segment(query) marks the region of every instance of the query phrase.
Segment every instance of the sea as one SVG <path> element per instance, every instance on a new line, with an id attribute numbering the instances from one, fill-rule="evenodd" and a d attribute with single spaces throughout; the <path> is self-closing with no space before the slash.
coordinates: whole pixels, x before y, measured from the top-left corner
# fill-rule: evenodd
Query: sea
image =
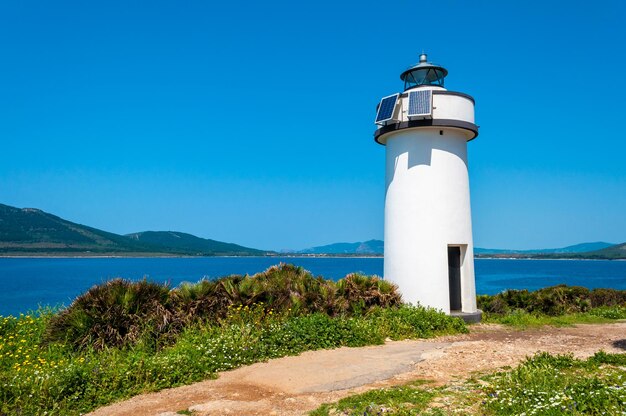
<path id="1" fill-rule="evenodd" d="M 317 275 L 336 280 L 352 272 L 383 276 L 383 258 L 289 257 L 196 257 L 190 258 L 0 258 L 0 316 L 15 315 L 29 312 L 45 306 L 58 307 L 68 306 L 79 295 L 95 285 L 117 277 L 135 280 L 143 278 L 175 287 L 182 282 L 196 282 L 204 278 L 212 279 L 231 274 L 254 274 L 280 262 L 291 263 L 302 267 Z M 526 289 L 533 290 L 559 284 L 584 286 L 591 289 L 600 287 L 626 290 L 626 261 L 575 260 L 475 259 L 475 266 L 477 294 L 495 294 L 508 289 Z"/>

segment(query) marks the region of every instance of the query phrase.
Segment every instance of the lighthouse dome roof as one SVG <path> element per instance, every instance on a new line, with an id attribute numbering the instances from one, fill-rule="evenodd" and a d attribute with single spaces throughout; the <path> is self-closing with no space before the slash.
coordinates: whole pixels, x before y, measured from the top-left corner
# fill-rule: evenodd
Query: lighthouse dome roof
<path id="1" fill-rule="evenodd" d="M 428 61 L 426 53 L 421 53 L 419 63 L 405 70 L 400 76 L 401 80 L 405 82 L 405 90 L 421 86 L 444 86 L 444 78 L 447 76 L 448 72 L 445 68 L 437 64 Z"/>

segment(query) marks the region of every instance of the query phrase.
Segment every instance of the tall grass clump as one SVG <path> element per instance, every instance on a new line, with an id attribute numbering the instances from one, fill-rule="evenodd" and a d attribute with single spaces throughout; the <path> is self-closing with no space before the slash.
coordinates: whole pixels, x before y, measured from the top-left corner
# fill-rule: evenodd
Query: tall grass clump
<path id="1" fill-rule="evenodd" d="M 180 329 L 173 311 L 169 287 L 144 280 L 136 282 L 120 279 L 114 279 L 101 285 L 95 286 L 79 297 L 66 309 L 51 318 L 46 333 L 46 341 L 67 343 L 79 349 L 89 347 L 98 350 L 108 347 L 121 347 L 144 341 L 152 344 L 163 336 L 171 336 Z"/>
<path id="2" fill-rule="evenodd" d="M 194 284 L 186 282 L 180 285 L 169 293 L 177 318 L 186 325 L 193 323 L 211 319 L 215 320 L 225 316 L 226 311 L 233 302 L 229 293 L 236 284 L 238 276 L 222 278 L 218 281 L 213 281 L 204 279 L 199 282 Z"/>
<path id="3" fill-rule="evenodd" d="M 338 312 L 362 313 L 369 310 L 374 307 L 391 307 L 399 305 L 402 301 L 396 285 L 375 276 L 370 277 L 357 273 L 351 273 L 336 283 L 338 298 L 342 300 L 342 304 L 338 305 Z"/>
<path id="4" fill-rule="evenodd" d="M 289 312 L 293 315 L 305 314 L 319 312 L 331 315 L 335 314 L 338 301 L 334 282 L 313 275 L 301 267 L 287 264 L 281 264 L 269 268 L 265 271 L 243 279 L 238 286 L 237 297 L 233 299 L 233 304 L 248 305 L 259 303 L 270 305 L 275 311 L 284 312 Z"/>

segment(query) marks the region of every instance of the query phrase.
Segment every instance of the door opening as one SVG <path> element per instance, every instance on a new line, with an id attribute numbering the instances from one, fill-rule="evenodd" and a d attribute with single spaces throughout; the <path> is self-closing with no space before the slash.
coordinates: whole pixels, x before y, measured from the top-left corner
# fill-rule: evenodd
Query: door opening
<path id="1" fill-rule="evenodd" d="M 462 309 L 461 298 L 461 247 L 448 246 L 448 257 L 449 279 L 450 311 L 458 311 Z"/>

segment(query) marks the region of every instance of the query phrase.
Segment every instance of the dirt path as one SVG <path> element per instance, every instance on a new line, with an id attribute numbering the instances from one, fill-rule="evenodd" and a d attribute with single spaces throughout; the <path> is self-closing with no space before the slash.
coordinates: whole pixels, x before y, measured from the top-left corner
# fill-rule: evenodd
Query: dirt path
<path id="1" fill-rule="evenodd" d="M 99 409 L 90 415 L 98 416 L 145 415 L 173 416 L 180 410 L 194 410 L 196 415 L 302 415 L 325 402 L 335 401 L 343 397 L 375 388 L 404 383 L 416 379 L 429 379 L 442 384 L 457 379 L 464 379 L 474 372 L 483 372 L 514 365 L 525 357 L 540 351 L 555 353 L 572 353 L 578 357 L 587 357 L 601 349 L 610 352 L 626 352 L 626 321 L 613 324 L 589 325 L 561 328 L 548 327 L 521 331 L 494 325 L 474 325 L 470 334 L 427 340 L 388 342 L 382 346 L 315 351 L 307 352 L 295 357 L 281 358 L 222 373 L 217 380 L 209 380 L 186 386 L 143 395 Z"/>

